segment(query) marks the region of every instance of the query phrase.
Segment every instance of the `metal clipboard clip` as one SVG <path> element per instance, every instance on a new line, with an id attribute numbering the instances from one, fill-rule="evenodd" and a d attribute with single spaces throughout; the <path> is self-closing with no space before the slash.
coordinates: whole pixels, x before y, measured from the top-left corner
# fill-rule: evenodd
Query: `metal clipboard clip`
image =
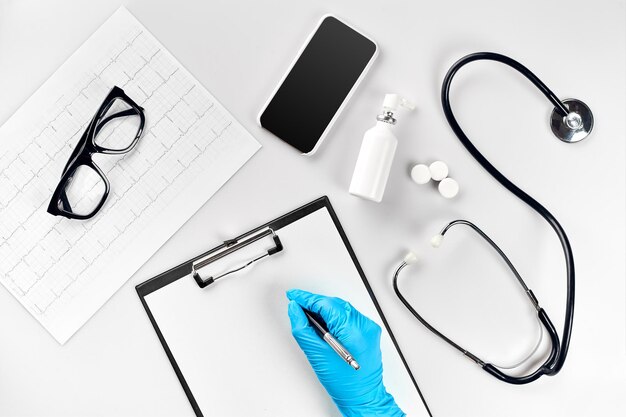
<path id="1" fill-rule="evenodd" d="M 234 239 L 225 241 L 223 246 L 212 251 L 192 263 L 192 275 L 201 289 L 226 276 L 242 270 L 259 261 L 282 251 L 283 247 L 279 237 L 271 228 L 268 228 L 255 234 L 244 235 L 238 239 Z M 250 259 L 235 267 L 216 275 L 210 275 L 207 277 L 203 277 L 201 270 L 241 249 L 269 236 L 272 237 L 274 245 L 263 253 Z"/>

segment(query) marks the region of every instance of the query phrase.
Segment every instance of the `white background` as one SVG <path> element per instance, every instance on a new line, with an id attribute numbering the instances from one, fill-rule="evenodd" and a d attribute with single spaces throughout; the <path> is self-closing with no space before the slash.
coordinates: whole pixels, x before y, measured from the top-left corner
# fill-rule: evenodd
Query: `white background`
<path id="1" fill-rule="evenodd" d="M 134 285 L 226 239 L 324 194 L 329 196 L 400 342 L 435 416 L 511 416 L 535 414 L 555 416 L 624 415 L 626 407 L 625 213 L 625 124 L 626 22 L 624 1 L 447 1 L 431 2 L 315 1 L 125 1 L 124 5 L 263 143 L 264 148 L 161 249 L 63 348 L 4 290 L 0 290 L 0 415 L 194 415 L 138 300 Z M 464 54 L 482 50 L 498 51 L 520 60 L 548 84 L 558 96 L 582 98 L 593 110 L 597 122 L 592 137 L 576 145 L 563 144 L 552 136 L 547 123 L 549 103 L 519 75 L 497 63 L 475 63 L 461 71 L 453 84 L 453 106 L 468 135 L 502 171 L 554 213 L 570 236 L 577 267 L 576 313 L 570 354 L 561 373 L 526 386 L 511 386 L 495 380 L 422 328 L 394 298 L 389 274 L 409 246 L 422 254 L 422 266 L 404 274 L 401 285 L 420 311 L 451 336 L 487 360 L 510 360 L 533 340 L 533 316 L 505 268 L 475 236 L 455 228 L 438 253 L 426 243 L 446 222 L 460 216 L 475 221 L 506 250 L 557 326 L 562 327 L 565 292 L 564 264 L 556 237 L 543 220 L 496 183 L 463 149 L 444 120 L 439 99 L 442 78 L 450 65 Z M 381 55 L 316 156 L 303 157 L 255 125 L 256 114 L 321 15 L 332 11 L 377 40 Z M 113 1 L 56 1 L 0 0 L 0 123 L 6 120 L 122 2 Z M 404 93 L 417 103 L 417 112 L 401 115 L 398 132 L 400 143 L 385 198 L 380 205 L 360 200 L 346 193 L 364 130 L 371 126 L 386 92 Z M 445 159 L 462 188 L 457 200 L 446 201 L 430 186 L 415 186 L 407 176 L 411 163 Z"/>

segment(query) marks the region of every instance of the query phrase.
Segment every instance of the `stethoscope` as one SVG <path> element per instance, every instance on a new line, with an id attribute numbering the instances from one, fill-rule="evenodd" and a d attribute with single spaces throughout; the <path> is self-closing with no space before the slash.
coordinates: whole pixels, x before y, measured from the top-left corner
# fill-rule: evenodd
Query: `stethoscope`
<path id="1" fill-rule="evenodd" d="M 503 370 L 516 368 L 533 356 L 541 343 L 543 334 L 540 327 L 539 338 L 530 353 L 521 361 L 511 366 L 500 366 L 486 361 L 462 347 L 427 322 L 411 305 L 399 290 L 397 282 L 400 272 L 417 260 L 415 254 L 409 252 L 395 271 L 393 277 L 393 288 L 399 299 L 413 315 L 429 330 L 477 364 L 484 370 L 499 380 L 513 384 L 525 384 L 536 380 L 543 375 L 555 376 L 562 368 L 566 358 L 569 346 L 573 321 L 575 290 L 575 278 L 574 261 L 571 247 L 565 231 L 556 219 L 548 210 L 509 180 L 486 159 L 471 142 L 458 123 L 451 108 L 449 95 L 452 79 L 460 68 L 473 61 L 486 60 L 496 61 L 509 66 L 521 73 L 541 91 L 554 106 L 550 119 L 550 124 L 553 134 L 566 143 L 577 142 L 587 137 L 593 128 L 593 116 L 588 106 L 576 99 L 559 100 L 549 88 L 525 66 L 510 58 L 496 53 L 481 52 L 464 56 L 452 66 L 444 78 L 441 95 L 442 106 L 447 120 L 457 137 L 478 163 L 502 185 L 545 219 L 557 234 L 563 249 L 566 263 L 567 291 L 565 317 L 561 341 L 557 331 L 545 310 L 541 307 L 537 298 L 526 284 L 509 259 L 493 240 L 477 226 L 466 220 L 456 220 L 449 223 L 430 242 L 435 247 L 441 245 L 444 236 L 453 226 L 462 225 L 469 227 L 487 242 L 505 262 L 516 278 L 536 311 L 538 320 L 549 337 L 551 344 L 550 352 L 543 364 L 533 372 L 523 376 L 514 376 L 507 374 Z"/>

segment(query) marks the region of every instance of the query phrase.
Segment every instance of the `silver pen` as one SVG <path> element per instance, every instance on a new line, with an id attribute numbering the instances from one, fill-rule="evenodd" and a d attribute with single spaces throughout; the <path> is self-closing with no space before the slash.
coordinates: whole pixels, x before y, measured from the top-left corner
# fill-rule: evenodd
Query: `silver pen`
<path id="1" fill-rule="evenodd" d="M 322 337 L 337 354 L 355 370 L 359 370 L 360 366 L 353 356 L 349 352 L 328 330 L 322 318 L 318 315 L 308 310 L 303 308 L 305 314 L 317 333 Z"/>

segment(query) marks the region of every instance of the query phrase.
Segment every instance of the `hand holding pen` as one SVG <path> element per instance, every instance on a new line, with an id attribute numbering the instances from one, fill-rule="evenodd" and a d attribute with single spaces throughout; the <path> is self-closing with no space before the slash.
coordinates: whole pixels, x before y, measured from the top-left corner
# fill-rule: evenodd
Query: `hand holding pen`
<path id="1" fill-rule="evenodd" d="M 314 313 L 309 310 L 303 308 L 303 310 L 313 328 L 324 341 L 348 364 L 355 370 L 359 370 L 360 366 L 356 360 L 348 350 L 330 333 L 326 324 L 319 314 Z"/>
<path id="2" fill-rule="evenodd" d="M 381 327 L 362 314 L 349 303 L 339 298 L 323 296 L 296 289 L 286 292 L 289 300 L 288 312 L 291 322 L 293 336 L 305 354 L 318 378 L 344 416 L 379 415 L 395 417 L 404 415 L 384 386 L 382 376 L 382 356 L 380 348 Z M 323 338 L 324 328 L 316 330 L 316 326 L 307 315 L 319 324 L 324 323 L 327 331 L 345 351 L 342 355 Z"/>

